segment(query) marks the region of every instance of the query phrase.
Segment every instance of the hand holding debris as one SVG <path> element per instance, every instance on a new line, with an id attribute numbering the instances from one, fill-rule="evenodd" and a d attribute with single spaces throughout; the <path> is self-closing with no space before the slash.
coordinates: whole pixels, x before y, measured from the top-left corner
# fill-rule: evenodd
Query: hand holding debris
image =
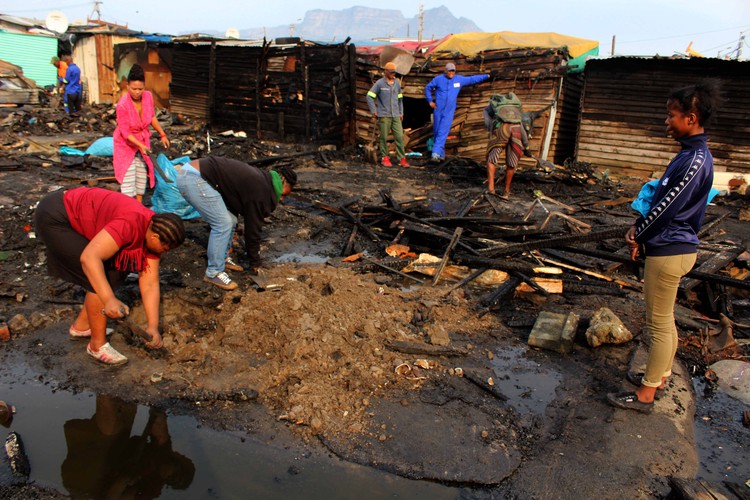
<path id="1" fill-rule="evenodd" d="M 625 239 L 631 254 L 631 259 L 635 261 L 639 251 L 639 246 L 635 239 L 635 230 L 636 232 L 635 226 L 631 226 L 631 227 L 625 235 Z"/>
<path id="2" fill-rule="evenodd" d="M 103 309 L 101 310 L 102 314 L 108 317 L 113 319 L 122 318 L 129 314 L 129 310 L 128 306 L 123 303 L 113 296 L 112 298 L 105 303 Z"/>
<path id="3" fill-rule="evenodd" d="M 144 341 L 144 345 L 150 349 L 159 349 L 163 347 L 163 340 L 158 328 L 146 327 L 145 331 L 151 335 L 151 341 L 145 342 Z"/>
<path id="4" fill-rule="evenodd" d="M 161 135 L 160 140 L 161 143 L 164 148 L 167 149 L 170 147 L 170 142 L 166 135 Z"/>

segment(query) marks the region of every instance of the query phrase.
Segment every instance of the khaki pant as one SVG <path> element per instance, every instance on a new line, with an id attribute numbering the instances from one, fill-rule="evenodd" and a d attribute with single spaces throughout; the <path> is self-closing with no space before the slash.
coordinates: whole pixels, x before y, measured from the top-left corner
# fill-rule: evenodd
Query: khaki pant
<path id="1" fill-rule="evenodd" d="M 649 387 L 657 387 L 661 385 L 662 378 L 670 376 L 672 367 L 678 344 L 678 335 L 674 319 L 674 308 L 680 279 L 691 270 L 696 261 L 697 254 L 683 254 L 681 255 L 647 257 L 645 266 L 644 287 L 644 293 L 646 304 L 646 324 L 651 338 L 651 342 L 646 369 L 642 384 Z"/>
<path id="2" fill-rule="evenodd" d="M 403 130 L 402 123 L 400 117 L 378 117 L 380 136 L 379 149 L 381 158 L 389 156 L 387 141 L 389 133 L 392 131 L 396 148 L 397 156 L 397 161 L 405 157 Z"/>

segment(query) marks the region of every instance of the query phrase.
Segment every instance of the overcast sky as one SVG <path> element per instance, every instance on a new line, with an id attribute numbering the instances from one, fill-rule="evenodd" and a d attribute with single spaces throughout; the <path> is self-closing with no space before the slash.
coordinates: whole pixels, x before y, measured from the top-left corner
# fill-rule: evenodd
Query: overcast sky
<path id="1" fill-rule="evenodd" d="M 451 0 L 421 0 L 425 10 L 445 5 L 455 16 L 471 19 L 482 31 L 551 32 L 600 41 L 600 55 L 610 55 L 613 35 L 616 37 L 615 53 L 622 55 L 671 55 L 676 52 L 684 52 L 692 40 L 693 49 L 707 56 L 721 56 L 737 48 L 741 32 L 745 32 L 747 38 L 743 45 L 742 59 L 750 59 L 750 0 Z M 302 22 L 306 11 L 314 9 L 341 10 L 355 5 L 400 10 L 407 19 L 418 14 L 419 0 L 237 0 L 104 0 L 101 5 L 102 19 L 129 25 L 131 29 L 171 34 L 216 30 L 223 32 L 228 28 L 245 29 L 286 25 Z M 0 13 L 44 19 L 47 13 L 53 10 L 63 11 L 71 22 L 84 19 L 93 12 L 94 2 L 77 0 L 0 0 Z"/>

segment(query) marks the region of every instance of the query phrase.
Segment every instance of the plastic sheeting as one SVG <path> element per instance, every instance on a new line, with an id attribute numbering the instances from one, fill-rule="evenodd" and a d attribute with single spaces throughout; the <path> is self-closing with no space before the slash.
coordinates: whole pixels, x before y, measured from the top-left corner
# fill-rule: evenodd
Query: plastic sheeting
<path id="1" fill-rule="evenodd" d="M 456 34 L 452 36 L 435 48 L 435 52 L 447 51 L 460 53 L 466 56 L 472 56 L 483 51 L 516 48 L 553 48 L 566 47 L 572 59 L 594 51 L 597 53 L 592 55 L 598 55 L 598 41 L 563 35 L 552 32 L 528 33 L 519 33 L 507 31 L 490 33 L 479 32 Z"/>
<path id="2" fill-rule="evenodd" d="M 190 161 L 190 157 L 186 156 L 171 160 L 164 154 L 159 154 L 156 161 L 166 178 L 161 176 L 158 169 L 153 169 L 157 180 L 151 200 L 153 210 L 158 213 L 173 213 L 185 220 L 199 218 L 200 214 L 187 202 L 181 194 L 176 184 L 177 172 L 175 165 L 181 165 Z"/>

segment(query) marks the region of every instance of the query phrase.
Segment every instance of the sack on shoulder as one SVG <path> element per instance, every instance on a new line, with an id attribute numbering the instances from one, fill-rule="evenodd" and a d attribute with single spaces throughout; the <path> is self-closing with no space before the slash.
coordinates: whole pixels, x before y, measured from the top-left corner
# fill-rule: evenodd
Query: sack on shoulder
<path id="1" fill-rule="evenodd" d="M 512 91 L 507 94 L 495 94 L 490 97 L 490 106 L 491 106 L 496 118 L 499 122 L 496 126 L 502 123 L 521 123 L 523 115 L 522 104 L 520 100 Z"/>

